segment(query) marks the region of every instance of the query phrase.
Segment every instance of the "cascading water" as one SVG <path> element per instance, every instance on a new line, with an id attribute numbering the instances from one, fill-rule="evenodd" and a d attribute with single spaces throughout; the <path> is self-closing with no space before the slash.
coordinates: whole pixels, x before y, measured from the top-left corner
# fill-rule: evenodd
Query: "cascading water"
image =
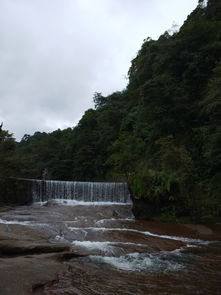
<path id="1" fill-rule="evenodd" d="M 170 295 L 220 295 L 221 259 L 220 251 L 221 247 L 221 230 L 218 224 L 210 227 L 203 225 L 178 224 L 139 220 L 134 219 L 131 210 L 131 204 L 125 203 L 130 199 L 126 184 L 112 183 L 91 183 L 30 180 L 26 179 L 30 188 L 32 183 L 34 201 L 46 201 L 50 199 L 63 198 L 54 202 L 38 203 L 18 207 L 6 212 L 0 212 L 0 256 L 1 260 L 0 269 L 0 294 L 9 295 L 14 294 L 19 295 L 40 294 L 54 295 L 58 294 L 105 295 L 132 295 L 155 295 L 159 294 Z M 59 254 L 48 253 L 65 245 L 71 248 Z M 68 198 L 75 200 L 96 201 L 93 203 L 87 202 L 69 201 Z M 3 257 L 3 253 L 12 253 L 12 257 Z M 13 275 L 14 280 L 11 284 Z"/>
<path id="2" fill-rule="evenodd" d="M 79 201 L 90 202 L 102 202 L 125 203 L 130 203 L 130 195 L 128 189 L 127 183 L 111 183 L 89 182 L 74 182 L 68 181 L 36 180 L 32 180 L 32 197 L 34 202 L 47 201 L 53 199 L 67 199 Z"/>

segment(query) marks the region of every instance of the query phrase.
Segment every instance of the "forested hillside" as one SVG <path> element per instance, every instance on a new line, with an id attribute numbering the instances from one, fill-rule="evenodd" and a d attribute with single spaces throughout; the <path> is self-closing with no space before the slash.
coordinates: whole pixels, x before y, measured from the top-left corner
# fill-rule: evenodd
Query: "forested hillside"
<path id="1" fill-rule="evenodd" d="M 100 92 L 93 96 L 95 108 L 87 110 L 76 127 L 47 133 L 36 132 L 33 136 L 25 135 L 19 143 L 14 142 L 6 131 L 1 131 L 0 145 L 1 153 L 1 176 L 14 176 L 36 178 L 42 177 L 42 172 L 46 167 L 49 179 L 92 181 L 128 181 L 133 198 L 148 200 L 155 214 L 168 217 L 191 216 L 193 220 L 208 216 L 221 216 L 221 0 L 209 0 L 206 6 L 202 0 L 189 16 L 179 31 L 172 34 L 165 32 L 158 40 L 146 39 L 132 63 L 128 73 L 128 87 L 123 91 L 114 93 L 104 98 Z"/>

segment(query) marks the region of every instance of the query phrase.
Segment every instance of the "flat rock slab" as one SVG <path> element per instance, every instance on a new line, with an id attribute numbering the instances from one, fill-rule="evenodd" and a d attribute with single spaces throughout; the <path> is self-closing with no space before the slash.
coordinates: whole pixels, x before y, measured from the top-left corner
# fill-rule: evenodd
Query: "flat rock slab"
<path id="1" fill-rule="evenodd" d="M 168 235 L 182 237 L 197 239 L 216 240 L 221 240 L 221 226 L 220 224 L 208 225 L 194 224 L 174 223 L 167 223 L 152 221 L 134 221 L 134 226 L 139 223 L 139 226 L 144 227 L 151 232 L 161 235 Z"/>
<path id="2" fill-rule="evenodd" d="M 67 251 L 69 250 L 69 246 L 64 244 L 42 243 L 27 242 L 12 240 L 3 240 L 5 241 L 0 241 L 0 256 L 8 256 L 23 255 L 36 254 L 49 253 Z"/>
<path id="3" fill-rule="evenodd" d="M 58 255 L 62 255 L 63 251 L 69 251 L 69 245 L 62 243 L 51 242 L 46 234 L 39 231 L 37 229 L 22 225 L 14 224 L 0 224 L 0 295 L 23 295 L 38 294 L 42 294 L 39 291 L 43 285 L 57 279 L 57 274 L 61 273 L 67 269 L 67 266 L 60 261 Z M 61 254 L 52 254 L 58 252 Z"/>
<path id="4" fill-rule="evenodd" d="M 34 228 L 29 227 L 24 225 L 14 224 L 0 224 L 0 241 L 6 239 L 14 240 L 33 241 L 44 241 L 49 239 L 49 236 L 46 236 L 46 234 Z"/>
<path id="5" fill-rule="evenodd" d="M 69 250 L 69 246 L 67 244 L 59 243 L 54 243 L 50 242 L 48 238 L 45 234 L 34 229 L 30 228 L 26 226 L 10 224 L 11 225 L 0 224 L 0 256 L 8 256 L 23 255 L 36 254 L 47 253 L 60 252 Z"/>
<path id="6" fill-rule="evenodd" d="M 57 261 L 52 255 L 45 255 L 41 255 L 24 257 L 4 258 L 0 258 L 0 295 L 29 295 L 36 291 L 36 294 L 41 294 L 41 292 L 37 292 L 40 287 L 49 282 L 55 281 L 58 277 L 57 274 L 63 272 L 67 270 L 67 266 Z"/>

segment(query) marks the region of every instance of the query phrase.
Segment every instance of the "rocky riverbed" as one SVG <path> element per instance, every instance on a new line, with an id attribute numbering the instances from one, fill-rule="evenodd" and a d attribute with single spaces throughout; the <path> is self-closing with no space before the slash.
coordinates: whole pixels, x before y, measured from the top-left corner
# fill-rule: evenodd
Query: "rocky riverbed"
<path id="1" fill-rule="evenodd" d="M 40 294 L 52 295 L 63 294 L 77 295 L 114 294 L 126 295 L 133 294 L 141 295 L 148 294 L 195 294 L 216 295 L 220 294 L 221 263 L 221 228 L 219 224 L 211 226 L 200 225 L 164 223 L 135 220 L 131 212 L 131 205 L 127 204 L 87 203 L 80 203 L 68 201 L 51 201 L 27 206 L 22 206 L 0 213 L 0 295 L 13 295 Z"/>

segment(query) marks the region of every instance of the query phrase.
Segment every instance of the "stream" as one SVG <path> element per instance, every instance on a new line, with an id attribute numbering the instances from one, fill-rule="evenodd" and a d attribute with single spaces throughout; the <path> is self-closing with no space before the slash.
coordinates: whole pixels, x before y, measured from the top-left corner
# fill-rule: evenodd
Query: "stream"
<path id="1" fill-rule="evenodd" d="M 72 200 L 53 200 L 46 202 L 39 202 L 29 206 L 22 206 L 0 215 L 0 223 L 10 225 L 17 225 L 32 228 L 47 235 L 51 242 L 68 244 L 71 248 L 71 252 L 79 254 L 77 258 L 73 258 L 63 262 L 67 267 L 68 271 L 59 274 L 58 279 L 45 285 L 40 294 L 55 295 L 59 294 L 82 295 L 130 295 L 159 294 L 163 295 L 194 294 L 216 295 L 221 294 L 220 284 L 221 276 L 221 253 L 220 249 L 221 243 L 211 235 L 212 230 L 208 227 L 199 226 L 201 235 L 190 225 L 185 225 L 143 221 L 136 221 L 131 212 L 131 204 L 126 203 L 79 202 Z"/>

